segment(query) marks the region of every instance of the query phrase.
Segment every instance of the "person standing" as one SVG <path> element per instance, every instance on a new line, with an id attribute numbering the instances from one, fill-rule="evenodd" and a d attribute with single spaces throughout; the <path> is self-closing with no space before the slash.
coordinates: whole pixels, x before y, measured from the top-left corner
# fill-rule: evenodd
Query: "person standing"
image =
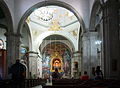
<path id="1" fill-rule="evenodd" d="M 97 66 L 95 72 L 95 80 L 102 80 L 103 78 L 103 74 L 101 69 L 100 71 L 100 66 Z"/>
<path id="2" fill-rule="evenodd" d="M 10 69 L 10 73 L 12 74 L 12 88 L 24 88 L 25 86 L 24 82 L 25 84 L 26 72 L 26 67 L 22 64 L 21 64 L 19 59 L 17 59 L 15 64 L 12 65 Z"/>

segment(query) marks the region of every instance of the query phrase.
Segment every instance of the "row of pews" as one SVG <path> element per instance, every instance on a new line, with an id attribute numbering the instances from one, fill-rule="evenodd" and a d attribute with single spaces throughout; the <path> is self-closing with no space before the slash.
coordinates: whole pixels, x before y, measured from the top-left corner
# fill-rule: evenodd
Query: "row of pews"
<path id="1" fill-rule="evenodd" d="M 47 81 L 46 79 L 26 79 L 25 82 L 25 88 L 29 88 L 34 87 L 40 85 L 45 85 Z"/>
<path id="2" fill-rule="evenodd" d="M 24 83 L 23 88 L 30 88 L 40 85 L 45 85 L 47 81 L 45 80 L 47 79 L 26 79 Z M 0 81 L 0 88 L 12 88 L 12 82 L 13 84 L 12 80 L 8 79 L 6 80 L 4 80 Z"/>
<path id="3" fill-rule="evenodd" d="M 53 84 L 52 82 L 53 85 L 44 85 L 43 88 L 120 88 L 120 80 L 107 79 L 103 80 L 89 80 L 85 81 L 78 79 L 61 79 L 57 80 L 53 80 Z"/>
<path id="4" fill-rule="evenodd" d="M 46 81 L 47 83 L 46 79 L 26 79 L 25 82 L 25 84 L 23 88 L 30 88 L 40 85 L 42 85 L 42 88 L 120 88 L 120 80 L 109 79 L 99 80 L 89 80 L 85 81 L 78 79 L 66 79 L 52 80 L 52 85 L 46 85 Z M 0 81 L 0 88 L 12 88 L 11 86 L 12 80 L 2 80 L 4 81 Z"/>

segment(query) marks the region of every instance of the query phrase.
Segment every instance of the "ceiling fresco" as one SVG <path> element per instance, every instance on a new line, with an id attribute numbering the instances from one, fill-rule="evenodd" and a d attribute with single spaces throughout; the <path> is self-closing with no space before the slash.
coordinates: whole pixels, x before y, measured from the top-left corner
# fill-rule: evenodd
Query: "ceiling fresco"
<path id="1" fill-rule="evenodd" d="M 62 7 L 56 6 L 47 6 L 39 8 L 32 12 L 30 16 L 28 17 L 26 21 L 28 24 L 32 34 L 33 38 L 35 38 L 44 32 L 53 31 L 61 32 L 62 31 L 69 33 L 71 36 L 75 36 L 74 37 L 77 41 L 78 31 L 79 33 L 80 24 L 78 20 L 72 11 L 70 11 Z"/>

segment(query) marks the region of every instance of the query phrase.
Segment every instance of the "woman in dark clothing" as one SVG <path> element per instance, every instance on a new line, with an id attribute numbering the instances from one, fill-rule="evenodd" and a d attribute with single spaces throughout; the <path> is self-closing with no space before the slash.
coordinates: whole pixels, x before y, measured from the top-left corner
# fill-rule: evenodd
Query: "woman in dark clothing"
<path id="1" fill-rule="evenodd" d="M 103 79 L 103 74 L 101 69 L 100 71 L 100 66 L 97 66 L 95 72 L 95 80 L 99 80 Z"/>

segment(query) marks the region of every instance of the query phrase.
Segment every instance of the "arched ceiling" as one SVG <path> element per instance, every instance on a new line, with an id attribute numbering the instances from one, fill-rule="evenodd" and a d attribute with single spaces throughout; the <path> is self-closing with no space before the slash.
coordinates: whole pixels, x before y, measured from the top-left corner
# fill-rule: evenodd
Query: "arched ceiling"
<path id="1" fill-rule="evenodd" d="M 77 44 L 78 39 L 79 35 L 80 23 L 77 18 L 72 11 L 68 10 L 65 8 L 58 6 L 52 5 L 48 5 L 50 6 L 46 6 L 38 8 L 31 13 L 29 17 L 28 17 L 26 21 L 28 24 L 31 32 L 32 40 L 36 41 L 34 43 L 35 47 L 36 46 L 35 44 L 36 42 L 37 46 L 42 43 L 38 43 L 41 41 L 43 41 L 43 38 L 47 38 L 46 37 L 47 32 L 49 37 L 49 33 L 49 32 L 53 32 L 53 34 L 51 37 L 50 35 L 51 39 L 62 40 L 67 40 L 70 36 L 72 39 L 73 40 L 68 40 L 73 44 Z M 55 35 L 56 33 L 61 35 L 61 32 L 63 37 L 60 37 Z M 75 41 L 76 42 L 71 42 L 71 41 Z M 41 39 L 40 37 L 41 34 Z M 43 35 L 44 34 L 46 35 Z M 64 38 L 65 37 L 67 38 Z"/>
<path id="2" fill-rule="evenodd" d="M 40 51 L 44 52 L 45 47 L 49 46 L 53 46 L 55 49 L 55 47 L 57 44 L 61 46 L 62 45 L 66 46 L 67 49 L 70 49 L 71 52 L 74 48 L 74 44 L 73 46 L 72 43 L 66 38 L 60 35 L 49 35 L 51 36 L 47 36 L 46 39 L 45 37 L 42 43 L 39 48 L 40 50 Z M 61 48 L 62 50 L 62 47 L 58 47 Z"/>
<path id="3" fill-rule="evenodd" d="M 53 42 L 45 46 L 42 52 L 44 52 L 42 53 L 46 52 L 50 54 L 52 54 L 52 52 L 57 52 L 61 53 L 65 52 L 66 48 L 67 49 L 70 51 L 71 51 L 69 47 L 65 44 L 60 42 Z"/>
<path id="4" fill-rule="evenodd" d="M 62 30 L 63 28 L 64 30 L 68 27 L 72 25 L 79 24 L 79 23 L 76 17 L 73 13 L 73 12 L 70 11 L 62 7 L 56 6 L 45 6 L 47 7 L 42 7 L 37 9 L 34 11 L 33 12 L 28 18 L 27 21 L 29 21 L 31 25 L 35 25 L 35 24 L 39 26 L 40 27 L 44 28 L 44 30 L 42 29 L 38 29 L 42 31 L 43 31 L 49 30 L 51 26 L 52 25 L 56 24 L 60 26 Z M 70 30 L 74 29 L 72 28 L 73 29 L 68 29 Z M 77 26 L 76 27 L 77 29 Z M 74 28 L 75 30 L 75 27 Z"/>
<path id="5" fill-rule="evenodd" d="M 80 26 L 80 24 L 78 20 L 74 14 L 72 14 L 74 13 L 62 7 L 56 6 L 45 6 L 47 7 L 42 7 L 37 9 L 31 13 L 31 14 L 26 21 L 29 25 L 33 35 L 34 37 L 34 35 L 37 36 L 35 35 L 40 34 L 46 31 L 62 31 L 69 32 L 71 35 L 76 36 L 77 36 L 78 30 Z"/>
<path id="6" fill-rule="evenodd" d="M 47 37 L 43 40 L 67 40 L 65 37 L 57 35 L 51 35 Z"/>

